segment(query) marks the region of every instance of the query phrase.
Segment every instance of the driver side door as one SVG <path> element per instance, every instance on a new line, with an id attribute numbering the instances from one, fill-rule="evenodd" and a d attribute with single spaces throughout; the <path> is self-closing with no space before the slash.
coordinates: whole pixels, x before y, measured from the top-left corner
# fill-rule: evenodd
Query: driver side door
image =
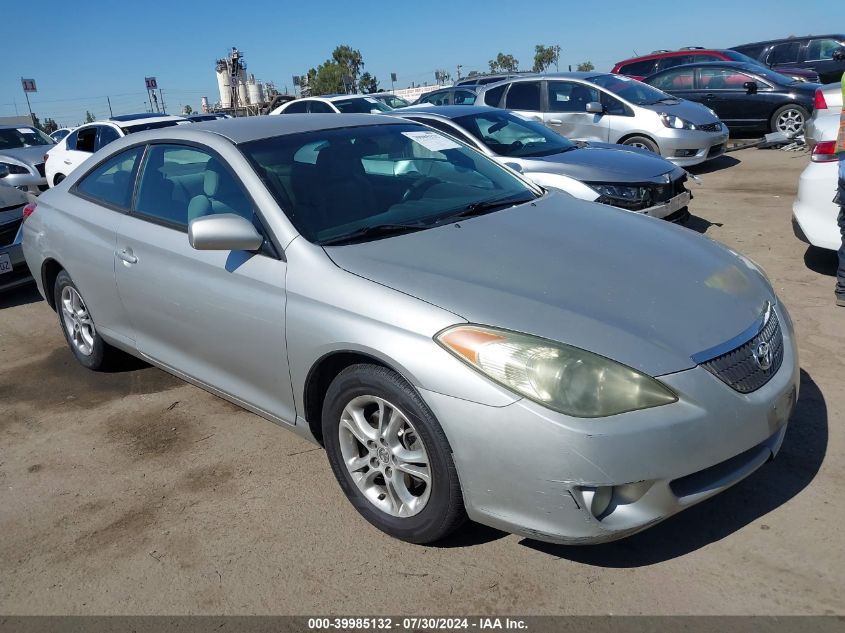
<path id="1" fill-rule="evenodd" d="M 601 102 L 599 91 L 594 87 L 576 82 L 566 81 L 547 81 L 547 107 L 544 117 L 544 121 L 547 126 L 569 139 L 606 142 L 609 138 L 609 124 L 608 117 L 602 113 L 593 113 L 587 112 L 587 103 L 594 102 Z"/>

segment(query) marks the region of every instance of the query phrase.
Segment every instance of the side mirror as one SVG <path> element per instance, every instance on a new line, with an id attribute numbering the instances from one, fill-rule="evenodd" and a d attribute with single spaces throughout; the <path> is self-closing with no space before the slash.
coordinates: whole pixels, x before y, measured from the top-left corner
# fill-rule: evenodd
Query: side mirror
<path id="1" fill-rule="evenodd" d="M 586 112 L 590 113 L 599 114 L 604 114 L 604 108 L 601 103 L 597 102 L 588 102 L 586 105 Z"/>
<path id="2" fill-rule="evenodd" d="M 839 47 L 834 50 L 832 54 L 832 59 L 836 61 L 845 61 L 845 47 Z"/>
<path id="3" fill-rule="evenodd" d="M 8 167 L 6 164 L 0 163 L 0 179 L 4 178 L 9 175 L 10 172 Z"/>
<path id="4" fill-rule="evenodd" d="M 198 250 L 257 251 L 263 245 L 264 239 L 251 222 L 241 216 L 233 214 L 219 214 L 195 218 L 189 223 L 188 237 L 191 247 Z"/>
<path id="5" fill-rule="evenodd" d="M 756 82 L 752 81 L 747 81 L 742 84 L 748 95 L 749 94 L 756 94 L 758 91 L 758 87 Z"/>

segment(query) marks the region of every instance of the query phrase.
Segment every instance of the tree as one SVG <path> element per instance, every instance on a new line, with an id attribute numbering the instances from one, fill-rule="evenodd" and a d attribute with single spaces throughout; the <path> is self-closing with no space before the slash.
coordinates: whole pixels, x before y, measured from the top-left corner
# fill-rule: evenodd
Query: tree
<path id="1" fill-rule="evenodd" d="M 347 45 L 340 45 L 335 48 L 332 54 L 332 61 L 342 69 L 341 77 L 343 86 L 353 88 L 357 86 L 360 73 L 364 65 L 363 59 L 359 50 L 353 49 Z"/>
<path id="2" fill-rule="evenodd" d="M 495 59 L 489 61 L 490 73 L 500 72 L 514 72 L 518 70 L 519 61 L 510 54 L 504 54 L 500 52 Z"/>
<path id="3" fill-rule="evenodd" d="M 193 110 L 191 106 L 189 105 L 185 105 L 183 109 L 183 113 L 186 115 L 191 115 L 193 112 Z"/>
<path id="4" fill-rule="evenodd" d="M 533 72 L 545 72 L 549 67 L 553 65 L 557 68 L 561 50 L 560 45 L 548 46 L 539 44 L 535 46 L 535 54 L 534 59 Z"/>
<path id="5" fill-rule="evenodd" d="M 48 135 L 55 131 L 59 128 L 58 124 L 51 118 L 46 118 L 39 128 Z"/>
<path id="6" fill-rule="evenodd" d="M 373 76 L 368 72 L 364 72 L 359 80 L 358 85 L 360 92 L 365 93 L 375 93 L 380 91 L 377 78 Z"/>
<path id="7" fill-rule="evenodd" d="M 313 96 L 320 95 L 340 93 L 345 92 L 344 85 L 344 70 L 341 65 L 331 60 L 328 60 L 314 69 L 309 69 L 307 77 L 308 79 L 307 84 L 308 94 Z"/>
<path id="8" fill-rule="evenodd" d="M 593 71 L 595 68 L 591 61 L 588 61 L 577 64 L 577 71 L 582 72 L 586 72 Z"/>
<path id="9" fill-rule="evenodd" d="M 86 110 L 85 121 L 85 123 L 90 123 L 95 121 L 96 119 L 94 115 L 89 111 Z"/>
<path id="10" fill-rule="evenodd" d="M 435 80 L 438 85 L 443 85 L 447 83 L 451 78 L 450 72 L 441 69 L 435 71 Z"/>

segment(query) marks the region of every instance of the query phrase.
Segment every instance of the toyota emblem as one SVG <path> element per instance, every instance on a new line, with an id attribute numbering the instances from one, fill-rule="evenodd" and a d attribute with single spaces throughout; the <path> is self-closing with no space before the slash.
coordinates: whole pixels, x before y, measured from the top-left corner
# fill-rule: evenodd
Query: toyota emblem
<path id="1" fill-rule="evenodd" d="M 765 342 L 760 342 L 753 351 L 753 356 L 756 363 L 761 370 L 768 370 L 772 365 L 772 359 L 771 348 L 769 344 Z"/>

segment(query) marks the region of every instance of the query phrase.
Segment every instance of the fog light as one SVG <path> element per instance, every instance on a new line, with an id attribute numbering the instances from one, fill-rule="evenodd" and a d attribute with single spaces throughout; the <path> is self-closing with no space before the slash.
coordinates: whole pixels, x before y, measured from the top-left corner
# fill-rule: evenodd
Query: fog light
<path id="1" fill-rule="evenodd" d="M 694 149 L 680 149 L 675 151 L 675 157 L 692 157 L 697 154 L 698 150 Z"/>

